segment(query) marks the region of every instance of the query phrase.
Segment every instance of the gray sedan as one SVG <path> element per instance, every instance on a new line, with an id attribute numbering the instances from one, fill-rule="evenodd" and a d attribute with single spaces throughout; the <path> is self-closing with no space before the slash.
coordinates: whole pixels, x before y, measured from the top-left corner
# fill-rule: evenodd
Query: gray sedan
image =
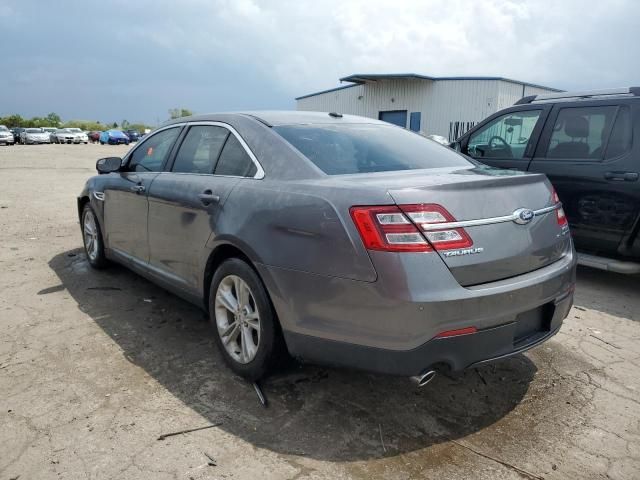
<path id="1" fill-rule="evenodd" d="M 98 175 L 89 179 L 77 202 L 87 259 L 97 269 L 115 260 L 209 312 L 215 338 L 226 361 L 235 372 L 250 379 L 260 378 L 286 353 L 306 361 L 411 377 L 420 385 L 426 384 L 440 367 L 458 370 L 527 350 L 556 334 L 573 303 L 576 257 L 562 207 L 546 176 L 488 168 L 412 132 L 376 120 L 332 113 L 290 112 L 252 112 L 188 117 L 165 124 L 136 145 L 124 158 L 111 157 L 98 160 Z"/>

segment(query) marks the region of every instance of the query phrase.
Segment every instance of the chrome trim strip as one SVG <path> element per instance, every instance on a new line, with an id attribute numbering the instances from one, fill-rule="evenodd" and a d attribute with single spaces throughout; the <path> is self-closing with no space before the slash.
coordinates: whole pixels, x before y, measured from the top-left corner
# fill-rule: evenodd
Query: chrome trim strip
<path id="1" fill-rule="evenodd" d="M 94 198 L 100 201 L 104 201 L 104 192 L 98 192 L 94 191 L 93 194 Z"/>
<path id="2" fill-rule="evenodd" d="M 445 230 L 446 229 L 461 228 L 503 223 L 516 220 L 517 216 L 514 214 L 509 214 L 511 215 L 481 219 L 452 222 L 430 224 L 420 224 L 423 231 Z M 533 211 L 534 216 L 541 216 L 561 208 L 561 203 L 558 204 Z"/>

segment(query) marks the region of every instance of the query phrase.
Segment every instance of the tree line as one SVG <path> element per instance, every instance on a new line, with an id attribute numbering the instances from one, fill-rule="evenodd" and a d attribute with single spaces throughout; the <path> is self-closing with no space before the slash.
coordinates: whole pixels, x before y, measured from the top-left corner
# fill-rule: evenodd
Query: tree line
<path id="1" fill-rule="evenodd" d="M 131 129 L 143 132 L 147 129 L 151 129 L 151 126 L 141 123 L 131 123 L 126 120 L 122 120 L 121 122 L 103 123 L 99 121 L 81 120 L 75 120 L 63 121 L 59 115 L 53 112 L 43 117 L 24 118 L 20 115 L 16 114 L 0 117 L 0 124 L 10 128 L 16 127 L 35 128 L 47 127 L 64 128 L 78 128 L 89 131 L 103 131 L 112 128 Z"/>
<path id="2" fill-rule="evenodd" d="M 103 123 L 99 121 L 79 120 L 75 120 L 63 121 L 59 115 L 53 112 L 43 117 L 24 118 L 18 114 L 14 114 L 3 117 L 0 117 L 0 124 L 10 128 L 18 127 L 33 128 L 51 127 L 60 128 L 78 128 L 88 131 L 101 131 L 120 128 L 121 130 L 130 129 L 143 132 L 154 127 L 141 123 L 130 123 L 126 119 L 119 122 L 107 123 Z M 173 108 L 168 111 L 170 119 L 174 119 L 194 115 L 191 110 L 184 108 Z"/>

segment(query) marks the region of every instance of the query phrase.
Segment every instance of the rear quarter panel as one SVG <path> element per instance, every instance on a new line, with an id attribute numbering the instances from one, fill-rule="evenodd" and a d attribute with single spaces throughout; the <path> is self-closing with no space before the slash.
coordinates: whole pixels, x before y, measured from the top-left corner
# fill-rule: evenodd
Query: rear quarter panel
<path id="1" fill-rule="evenodd" d="M 240 181 L 228 198 L 214 234 L 216 242 L 227 242 L 237 244 L 255 262 L 270 266 L 307 272 L 313 274 L 338 277 L 371 282 L 376 280 L 376 274 L 370 259 L 349 216 L 349 205 L 344 192 L 334 193 L 335 200 L 322 189 L 317 190 L 301 185 L 288 185 L 283 183 L 246 179 Z"/>

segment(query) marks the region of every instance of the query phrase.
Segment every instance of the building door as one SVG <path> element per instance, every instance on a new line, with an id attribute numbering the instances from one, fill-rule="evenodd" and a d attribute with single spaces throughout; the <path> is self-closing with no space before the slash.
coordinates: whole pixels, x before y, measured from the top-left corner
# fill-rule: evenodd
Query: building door
<path id="1" fill-rule="evenodd" d="M 401 127 L 406 128 L 407 126 L 407 110 L 396 110 L 392 111 L 379 111 L 379 120 L 381 120 Z"/>

